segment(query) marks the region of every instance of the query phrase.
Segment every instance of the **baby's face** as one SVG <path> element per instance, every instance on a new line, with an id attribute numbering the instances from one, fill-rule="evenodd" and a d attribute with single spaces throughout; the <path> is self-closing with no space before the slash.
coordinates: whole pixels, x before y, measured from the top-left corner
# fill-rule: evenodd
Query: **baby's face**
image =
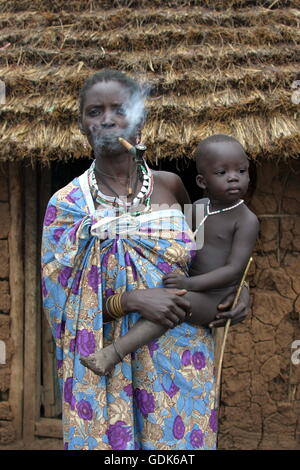
<path id="1" fill-rule="evenodd" d="M 209 145 L 208 152 L 204 159 L 202 165 L 203 185 L 206 189 L 210 199 L 224 204 L 233 203 L 243 197 L 248 189 L 249 179 L 249 175 L 248 171 L 249 165 L 247 157 L 242 148 L 237 144 L 228 142 L 222 143 L 214 143 Z"/>

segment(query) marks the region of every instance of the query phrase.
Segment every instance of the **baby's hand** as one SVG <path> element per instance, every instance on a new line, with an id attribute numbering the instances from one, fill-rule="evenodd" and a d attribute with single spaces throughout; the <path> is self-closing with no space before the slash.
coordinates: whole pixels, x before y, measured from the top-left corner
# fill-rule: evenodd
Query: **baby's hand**
<path id="1" fill-rule="evenodd" d="M 178 274 L 171 273 L 166 275 L 162 278 L 165 287 L 170 288 L 188 289 L 188 280 L 189 280 L 186 276 Z"/>

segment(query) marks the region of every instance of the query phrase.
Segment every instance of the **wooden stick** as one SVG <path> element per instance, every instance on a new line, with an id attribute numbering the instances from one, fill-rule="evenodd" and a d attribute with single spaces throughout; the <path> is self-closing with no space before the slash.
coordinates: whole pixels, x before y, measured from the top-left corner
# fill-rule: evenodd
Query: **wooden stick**
<path id="1" fill-rule="evenodd" d="M 38 420 L 40 416 L 40 364 L 38 360 L 39 356 L 40 326 L 40 312 L 38 312 L 37 288 L 38 284 L 37 222 L 37 202 L 38 198 L 37 187 L 37 171 L 30 166 L 26 166 L 24 174 L 25 208 L 24 217 L 25 222 L 24 235 L 25 261 L 24 272 L 25 270 L 25 293 L 24 297 L 25 303 L 24 328 L 24 384 L 23 437 L 24 443 L 27 445 L 33 442 L 35 433 L 35 424 Z"/>
<path id="2" fill-rule="evenodd" d="M 24 318 L 24 278 L 23 255 L 23 177 L 20 163 L 10 162 L 9 167 L 10 216 L 11 220 L 9 236 L 9 251 L 10 269 L 9 276 L 11 299 L 11 307 L 10 311 L 11 325 L 11 333 L 14 343 L 14 353 L 11 366 L 11 378 L 9 396 L 9 402 L 14 414 L 13 423 L 16 434 L 16 440 L 20 440 L 22 436 L 23 391 L 23 368 L 24 354 L 23 350 Z"/>
<path id="3" fill-rule="evenodd" d="M 228 319 L 225 326 L 223 339 L 221 349 L 219 361 L 217 369 L 216 393 L 216 402 L 215 409 L 219 408 L 220 394 L 221 376 L 223 359 L 225 347 L 226 342 L 229 329 L 231 323 L 231 319 Z M 252 261 L 254 260 L 251 256 L 245 269 L 233 302 L 232 309 L 237 305 L 243 285 L 245 281 L 248 272 Z"/>

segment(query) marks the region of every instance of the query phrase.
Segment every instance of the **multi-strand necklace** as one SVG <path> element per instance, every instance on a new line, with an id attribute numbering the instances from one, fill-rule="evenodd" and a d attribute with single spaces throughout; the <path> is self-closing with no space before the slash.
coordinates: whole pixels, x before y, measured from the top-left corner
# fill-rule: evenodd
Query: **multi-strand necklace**
<path id="1" fill-rule="evenodd" d="M 144 160 L 141 168 L 143 175 L 143 181 L 141 189 L 131 202 L 126 202 L 127 196 L 119 196 L 115 190 L 106 182 L 99 178 L 104 185 L 116 196 L 114 197 L 108 196 L 101 192 L 98 186 L 95 174 L 96 171 L 95 160 L 89 170 L 89 179 L 90 185 L 94 191 L 96 200 L 97 203 L 105 207 L 114 207 L 120 212 L 129 212 L 133 215 L 139 215 L 143 212 L 150 210 L 150 199 L 153 188 L 153 176 L 151 171 Z M 143 210 L 137 210 L 134 212 L 131 211 L 136 208 L 142 205 L 145 206 Z M 137 191 L 138 178 L 136 178 L 135 186 L 132 195 Z M 99 170 L 98 175 L 99 177 Z"/>
<path id="2" fill-rule="evenodd" d="M 97 169 L 96 165 L 95 167 L 95 171 L 98 175 L 99 180 L 118 198 L 119 198 L 119 194 L 111 187 L 103 176 L 106 176 L 115 180 L 119 179 L 121 182 L 121 179 L 119 178 L 114 177 L 103 172 Z M 127 179 L 127 195 L 122 198 L 130 196 L 136 192 L 138 183 L 138 178 L 136 174 L 135 184 L 133 190 L 132 189 L 131 184 L 128 185 L 129 179 Z M 131 181 L 131 177 L 135 171 L 130 175 L 130 179 Z"/>
<path id="3" fill-rule="evenodd" d="M 227 207 L 214 211 L 210 211 L 209 208 L 210 204 L 210 200 L 208 198 L 208 201 L 205 207 L 206 211 L 206 212 L 203 218 L 199 224 L 197 228 L 194 233 L 194 237 L 198 231 L 199 229 L 203 224 L 207 218 L 209 216 L 214 215 L 227 211 L 231 210 L 237 207 L 243 203 L 244 201 L 245 200 L 240 200 L 235 204 L 231 206 Z"/>

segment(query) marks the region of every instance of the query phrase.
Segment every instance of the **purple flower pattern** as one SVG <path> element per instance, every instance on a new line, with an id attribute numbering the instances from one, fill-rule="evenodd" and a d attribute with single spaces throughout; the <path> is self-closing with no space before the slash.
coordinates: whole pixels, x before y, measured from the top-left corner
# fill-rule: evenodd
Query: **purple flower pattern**
<path id="1" fill-rule="evenodd" d="M 143 389 L 141 390 L 137 388 L 134 392 L 134 396 L 135 396 L 138 408 L 141 412 L 144 417 L 147 417 L 149 413 L 155 412 L 154 411 L 155 407 L 154 398 L 152 393 L 148 393 L 147 391 Z"/>
<path id="2" fill-rule="evenodd" d="M 72 353 L 76 352 L 75 351 L 75 349 L 76 343 L 75 345 L 75 340 L 73 337 L 70 341 L 69 347 L 69 351 Z"/>
<path id="3" fill-rule="evenodd" d="M 209 422 L 210 428 L 211 428 L 213 432 L 217 432 L 217 412 L 214 408 L 213 410 L 212 408 L 210 418 L 209 417 Z"/>
<path id="4" fill-rule="evenodd" d="M 72 268 L 68 266 L 66 266 L 62 268 L 58 277 L 58 281 L 62 287 L 67 287 L 69 278 L 71 277 L 72 272 Z"/>
<path id="5" fill-rule="evenodd" d="M 43 277 L 42 280 L 42 293 L 43 297 L 46 297 L 48 295 L 48 291 L 46 287 L 45 279 Z"/>
<path id="6" fill-rule="evenodd" d="M 153 355 L 154 351 L 158 350 L 159 346 L 157 342 L 155 341 L 151 341 L 148 345 L 149 352 L 151 356 L 152 359 L 153 357 Z"/>
<path id="7" fill-rule="evenodd" d="M 131 383 L 129 384 L 123 388 L 123 389 L 128 397 L 134 396 L 133 395 L 133 387 Z"/>
<path id="8" fill-rule="evenodd" d="M 89 272 L 88 273 L 88 284 L 93 290 L 96 294 L 98 291 L 99 277 L 98 268 L 96 265 L 92 265 Z"/>
<path id="9" fill-rule="evenodd" d="M 201 430 L 197 429 L 193 429 L 190 436 L 190 442 L 193 448 L 198 448 L 203 447 L 204 441 L 204 435 Z"/>
<path id="10" fill-rule="evenodd" d="M 190 237 L 184 232 L 180 232 L 177 236 L 176 238 L 184 243 L 190 243 L 192 241 Z"/>
<path id="11" fill-rule="evenodd" d="M 73 188 L 71 191 L 66 197 L 67 200 L 72 203 L 76 203 L 74 202 L 80 199 L 80 197 L 78 197 L 74 196 L 74 193 L 77 192 L 77 188 Z"/>
<path id="12" fill-rule="evenodd" d="M 169 396 L 171 398 L 177 394 L 180 389 L 175 385 L 173 381 L 172 382 L 170 387 L 167 391 L 163 385 L 163 388 L 164 390 Z"/>
<path id="13" fill-rule="evenodd" d="M 74 397 L 72 392 L 73 388 L 73 377 L 69 377 L 66 381 L 64 387 L 64 400 L 65 402 L 70 404 L 72 410 L 76 409 L 75 408 L 75 397 Z"/>
<path id="14" fill-rule="evenodd" d="M 106 289 L 105 292 L 105 296 L 106 298 L 110 296 L 115 294 L 115 291 L 113 289 L 109 288 L 110 289 Z"/>
<path id="15" fill-rule="evenodd" d="M 85 400 L 81 400 L 76 406 L 78 414 L 79 417 L 85 420 L 92 420 L 93 415 L 93 411 L 91 406 L 89 402 Z"/>
<path id="16" fill-rule="evenodd" d="M 113 450 L 125 450 L 129 441 L 132 439 L 132 434 L 129 428 L 124 421 L 119 420 L 114 424 L 109 426 L 108 430 L 106 432 L 107 438 L 108 436 L 108 441 L 110 445 Z"/>
<path id="17" fill-rule="evenodd" d="M 75 243 L 78 229 L 82 221 L 80 220 L 73 226 L 68 235 L 69 240 L 73 243 Z"/>
<path id="18" fill-rule="evenodd" d="M 173 426 L 173 434 L 176 439 L 182 439 L 184 435 L 185 431 L 185 426 L 181 417 L 179 415 L 175 418 Z"/>
<path id="19" fill-rule="evenodd" d="M 192 362 L 194 366 L 195 369 L 199 370 L 204 368 L 206 364 L 205 357 L 203 353 L 201 352 L 195 352 L 192 357 Z"/>
<path id="20" fill-rule="evenodd" d="M 58 228 L 54 230 L 53 235 L 54 240 L 57 242 L 59 241 L 61 237 L 65 230 L 64 228 Z"/>
<path id="21" fill-rule="evenodd" d="M 86 357 L 95 352 L 96 347 L 94 333 L 85 329 L 77 331 L 76 343 L 77 349 L 78 351 L 81 355 Z"/>
<path id="22" fill-rule="evenodd" d="M 73 281 L 71 290 L 74 295 L 77 295 L 79 291 L 80 282 L 81 278 L 82 271 L 80 270 L 79 269 L 76 273 Z"/>
<path id="23" fill-rule="evenodd" d="M 158 264 L 157 262 L 157 266 L 163 273 L 167 274 L 173 271 L 173 269 L 171 265 L 167 262 L 159 262 Z"/>
<path id="24" fill-rule="evenodd" d="M 134 281 L 137 281 L 137 274 L 136 269 L 134 265 L 128 252 L 126 250 L 125 257 L 125 264 L 130 267 L 131 267 Z"/>
<path id="25" fill-rule="evenodd" d="M 51 205 L 47 208 L 45 215 L 44 221 L 44 225 L 49 226 L 54 222 L 57 216 L 57 210 L 55 206 Z"/>
<path id="26" fill-rule="evenodd" d="M 183 366 L 187 366 L 191 364 L 191 354 L 190 350 L 185 350 L 182 355 L 181 360 L 181 362 Z"/>

